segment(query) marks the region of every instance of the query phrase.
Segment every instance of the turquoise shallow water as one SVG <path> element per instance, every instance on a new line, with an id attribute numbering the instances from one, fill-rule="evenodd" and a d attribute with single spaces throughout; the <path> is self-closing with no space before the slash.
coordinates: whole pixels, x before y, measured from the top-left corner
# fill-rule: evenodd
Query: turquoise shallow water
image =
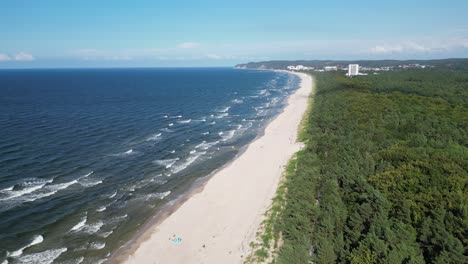
<path id="1" fill-rule="evenodd" d="M 299 79 L 295 76 L 280 72 L 241 70 L 223 68 L 181 68 L 177 69 L 78 69 L 56 70 L 0 70 L 0 262 L 17 263 L 97 263 L 106 260 L 115 249 L 123 245 L 162 205 L 184 193 L 196 179 L 207 175 L 233 158 L 243 146 L 255 138 L 269 120 L 281 111 L 288 94 L 298 87 Z"/>

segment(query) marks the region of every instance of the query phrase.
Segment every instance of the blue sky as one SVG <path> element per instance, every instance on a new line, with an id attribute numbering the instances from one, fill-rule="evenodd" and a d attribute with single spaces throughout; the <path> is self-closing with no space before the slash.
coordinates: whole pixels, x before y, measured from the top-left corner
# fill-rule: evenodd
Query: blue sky
<path id="1" fill-rule="evenodd" d="M 280 59 L 421 59 L 456 57 L 468 57 L 468 0 L 445 0 L 343 1 L 330 0 L 326 1 L 266 1 L 262 0 L 250 1 L 239 0 L 233 1 L 136 1 L 115 0 L 111 1 L 53 1 L 8 0 L 0 2 L 0 68 L 28 67 L 104 67 L 231 66 L 237 63 L 252 61 Z"/>

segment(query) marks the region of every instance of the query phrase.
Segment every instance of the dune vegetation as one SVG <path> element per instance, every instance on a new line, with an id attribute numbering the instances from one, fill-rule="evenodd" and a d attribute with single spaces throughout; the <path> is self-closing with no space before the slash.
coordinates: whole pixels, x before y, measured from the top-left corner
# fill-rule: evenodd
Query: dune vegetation
<path id="1" fill-rule="evenodd" d="M 347 78 L 341 73 L 315 73 L 316 90 L 312 105 L 300 135 L 306 146 L 290 163 L 283 182 L 265 224 L 260 245 L 256 252 L 256 261 L 269 260 L 278 263 L 467 263 L 468 203 L 468 104 L 468 71 L 462 71 L 429 69 L 385 72 L 375 75 Z M 276 248 L 273 259 L 270 254 L 272 248 Z"/>

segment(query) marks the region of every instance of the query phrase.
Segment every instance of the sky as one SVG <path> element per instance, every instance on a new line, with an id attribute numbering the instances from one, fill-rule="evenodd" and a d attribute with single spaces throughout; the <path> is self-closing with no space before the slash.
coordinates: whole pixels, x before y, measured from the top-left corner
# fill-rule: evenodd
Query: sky
<path id="1" fill-rule="evenodd" d="M 136 0 L 131 1 L 115 0 L 82 0 L 78 1 L 48 0 L 35 1 L 25 0 L 6 0 L 0 2 L 0 68 L 56 68 L 79 67 L 184 67 L 229 66 L 250 61 L 316 59 L 417 59 L 468 58 L 468 0 L 416 0 L 368 1 L 306 0 L 302 1 L 250 0 L 222 1 L 194 0 L 190 1 Z"/>

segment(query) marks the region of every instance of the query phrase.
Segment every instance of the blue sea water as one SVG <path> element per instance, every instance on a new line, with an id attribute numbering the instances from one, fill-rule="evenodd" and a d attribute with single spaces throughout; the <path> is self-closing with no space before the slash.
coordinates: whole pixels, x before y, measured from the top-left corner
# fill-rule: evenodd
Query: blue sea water
<path id="1" fill-rule="evenodd" d="M 267 122 L 283 109 L 287 95 L 298 87 L 299 81 L 296 76 L 281 72 L 244 70 L 225 68 L 179 68 L 175 69 L 58 69 L 36 70 L 0 70 L 0 263 L 95 263 L 105 260 L 126 241 L 165 204 L 179 197 L 197 180 L 230 161 L 240 150 L 260 133 Z"/>

